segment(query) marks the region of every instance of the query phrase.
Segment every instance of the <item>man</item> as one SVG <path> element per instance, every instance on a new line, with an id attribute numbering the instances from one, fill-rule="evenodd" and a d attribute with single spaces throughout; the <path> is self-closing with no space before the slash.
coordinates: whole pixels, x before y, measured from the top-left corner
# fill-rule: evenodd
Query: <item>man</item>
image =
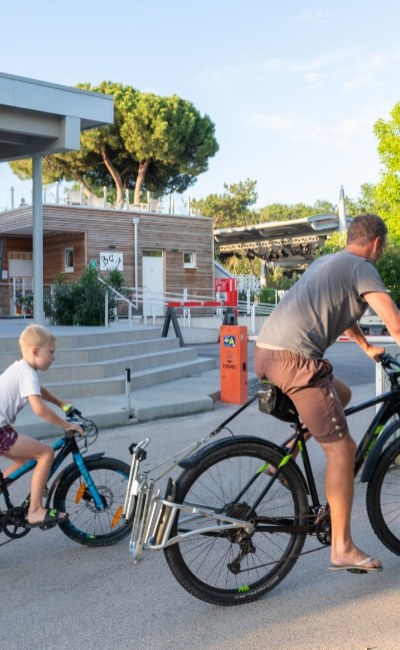
<path id="1" fill-rule="evenodd" d="M 356 445 L 349 432 L 343 409 L 352 397 L 349 387 L 334 376 L 329 361 L 323 358 L 325 351 L 343 332 L 357 343 L 371 359 L 378 360 L 385 348 L 369 344 L 357 323 L 369 304 L 382 319 L 394 340 L 400 345 L 400 312 L 389 295 L 374 265 L 382 255 L 386 244 L 387 228 L 382 219 L 375 215 L 367 214 L 356 217 L 349 226 L 345 250 L 316 260 L 286 295 L 263 325 L 255 347 L 255 369 L 259 378 L 267 378 L 290 396 L 310 434 L 319 442 L 326 456 L 326 495 L 330 507 L 332 528 L 331 570 L 358 569 L 365 571 L 382 571 L 382 566 L 379 560 L 368 555 L 356 546 L 351 537 L 350 523 L 354 486 L 354 466 Z"/>

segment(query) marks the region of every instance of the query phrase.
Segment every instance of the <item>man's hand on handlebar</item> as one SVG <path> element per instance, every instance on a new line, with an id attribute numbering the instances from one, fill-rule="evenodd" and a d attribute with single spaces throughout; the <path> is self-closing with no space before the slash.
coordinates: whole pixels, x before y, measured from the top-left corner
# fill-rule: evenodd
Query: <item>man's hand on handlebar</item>
<path id="1" fill-rule="evenodd" d="M 381 361 L 380 360 L 380 358 L 385 352 L 385 348 L 380 346 L 377 346 L 369 344 L 367 348 L 365 349 L 365 353 L 372 359 L 377 362 Z"/>

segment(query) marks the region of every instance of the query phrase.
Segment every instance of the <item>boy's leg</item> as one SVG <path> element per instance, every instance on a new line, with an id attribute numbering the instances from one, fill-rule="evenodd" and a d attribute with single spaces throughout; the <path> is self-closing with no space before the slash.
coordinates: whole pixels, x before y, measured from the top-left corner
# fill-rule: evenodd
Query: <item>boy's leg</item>
<path id="1" fill-rule="evenodd" d="M 36 440 L 22 434 L 18 434 L 18 438 L 12 447 L 2 455 L 15 462 L 14 466 L 18 467 L 28 460 L 34 458 L 37 462 L 32 472 L 31 487 L 30 504 L 27 518 L 29 523 L 34 524 L 43 520 L 47 511 L 42 507 L 42 499 L 44 490 L 46 486 L 54 455 L 52 448 Z M 9 470 L 6 475 L 10 473 Z"/>

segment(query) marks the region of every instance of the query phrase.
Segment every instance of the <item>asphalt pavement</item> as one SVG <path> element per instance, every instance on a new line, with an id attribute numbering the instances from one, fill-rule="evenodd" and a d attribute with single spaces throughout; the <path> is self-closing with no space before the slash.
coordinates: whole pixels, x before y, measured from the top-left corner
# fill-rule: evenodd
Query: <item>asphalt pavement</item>
<path id="1" fill-rule="evenodd" d="M 305 550 L 312 552 L 301 557 L 283 582 L 257 602 L 237 607 L 223 608 L 206 604 L 194 598 L 181 588 L 169 571 L 162 552 L 147 552 L 139 565 L 133 564 L 128 551 L 128 539 L 108 548 L 90 549 L 76 544 L 56 529 L 47 531 L 33 530 L 25 537 L 0 548 L 2 568 L 2 589 L 0 595 L 1 624 L 3 643 L 7 650 L 25 650 L 36 647 L 46 650 L 116 650 L 124 647 L 136 650 L 253 650 L 258 647 L 273 650 L 398 650 L 399 604 L 400 559 L 386 550 L 374 535 L 366 513 L 365 486 L 356 481 L 352 526 L 355 540 L 363 549 L 383 559 L 384 570 L 381 574 L 355 575 L 344 572 L 334 574 L 328 571 L 329 550 L 312 540 L 307 541 Z M 130 462 L 128 447 L 131 442 L 150 437 L 147 462 L 151 467 L 191 441 L 203 438 L 238 407 L 217 403 L 214 411 L 187 416 L 104 430 L 90 451 L 105 451 L 107 455 Z M 353 344 L 334 349 L 336 373 L 343 378 L 340 368 L 347 369 L 353 386 L 353 402 L 374 396 L 374 364 L 361 356 Z M 236 433 L 248 433 L 281 442 L 289 426 L 259 412 L 255 403 L 235 419 L 229 427 Z M 310 448 L 318 484 L 323 491 L 324 459 L 318 444 L 311 443 Z M 352 418 L 350 424 L 354 437 L 358 440 L 373 411 L 369 410 Z M 27 486 L 18 482 L 17 500 L 26 494 Z M 0 543 L 8 540 L 2 533 Z"/>

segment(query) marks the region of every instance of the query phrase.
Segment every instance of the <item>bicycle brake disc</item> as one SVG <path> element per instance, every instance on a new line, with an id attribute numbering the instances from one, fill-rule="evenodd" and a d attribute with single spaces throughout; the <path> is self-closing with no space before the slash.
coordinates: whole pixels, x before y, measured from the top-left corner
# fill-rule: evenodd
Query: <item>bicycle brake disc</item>
<path id="1" fill-rule="evenodd" d="M 14 539 L 20 538 L 29 533 L 30 529 L 25 526 L 27 525 L 26 518 L 26 509 L 22 507 L 12 507 L 1 517 L 1 529 L 9 538 Z"/>

